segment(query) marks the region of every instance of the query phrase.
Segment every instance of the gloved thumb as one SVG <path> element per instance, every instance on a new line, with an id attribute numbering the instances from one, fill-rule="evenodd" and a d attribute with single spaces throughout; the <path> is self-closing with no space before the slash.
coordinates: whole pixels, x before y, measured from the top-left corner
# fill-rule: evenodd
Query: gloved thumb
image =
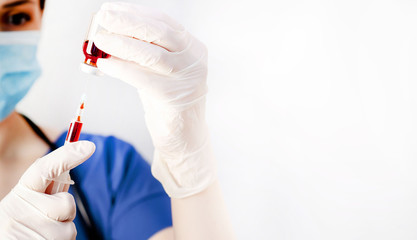
<path id="1" fill-rule="evenodd" d="M 61 147 L 47 155 L 37 160 L 28 168 L 19 181 L 22 185 L 34 191 L 44 193 L 46 189 L 53 179 L 57 177 L 64 172 L 72 169 L 84 162 L 95 152 L 95 144 L 88 141 L 80 141 L 73 143 L 67 144 Z"/>

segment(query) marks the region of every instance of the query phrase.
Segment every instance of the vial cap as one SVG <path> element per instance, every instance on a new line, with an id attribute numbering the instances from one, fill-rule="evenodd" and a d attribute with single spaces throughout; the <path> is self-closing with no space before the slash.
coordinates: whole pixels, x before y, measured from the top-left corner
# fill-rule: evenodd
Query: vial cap
<path id="1" fill-rule="evenodd" d="M 81 62 L 79 69 L 83 72 L 97 76 L 104 76 L 104 75 L 99 69 L 88 64 L 82 63 Z"/>

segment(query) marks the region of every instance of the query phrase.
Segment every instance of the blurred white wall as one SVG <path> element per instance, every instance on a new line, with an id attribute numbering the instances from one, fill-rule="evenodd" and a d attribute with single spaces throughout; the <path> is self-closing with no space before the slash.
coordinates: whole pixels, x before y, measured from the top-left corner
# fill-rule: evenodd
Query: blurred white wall
<path id="1" fill-rule="evenodd" d="M 158 8 L 175 18 L 210 48 L 210 62 L 208 119 L 219 164 L 221 181 L 232 219 L 239 239 L 289 239 L 293 240 L 336 239 L 380 239 L 417 239 L 417 62 L 417 0 L 360 0 L 342 1 L 320 0 L 269 1 L 181 0 L 136 0 L 141 4 Z M 82 60 L 81 46 L 91 13 L 97 10 L 103 0 L 47 0 L 48 6 L 44 21 L 44 33 L 40 53 L 44 74 L 19 108 L 42 124 L 65 130 L 73 115 L 83 89 L 83 82 L 90 77 L 78 71 L 78 65 Z M 114 134 L 134 144 L 148 160 L 152 159 L 152 144 L 144 124 L 142 107 L 134 89 L 113 78 L 91 78 L 88 90 L 88 106 L 85 119 L 85 130 L 93 133 Z"/>

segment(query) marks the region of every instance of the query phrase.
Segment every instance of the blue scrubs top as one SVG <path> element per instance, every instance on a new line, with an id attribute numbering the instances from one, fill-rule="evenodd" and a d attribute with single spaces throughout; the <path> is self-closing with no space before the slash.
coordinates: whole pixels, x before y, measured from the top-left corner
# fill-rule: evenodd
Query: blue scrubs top
<path id="1" fill-rule="evenodd" d="M 79 188 L 83 193 L 95 224 L 105 239 L 147 239 L 157 232 L 172 225 L 170 200 L 160 183 L 152 176 L 149 165 L 130 144 L 111 136 L 107 137 L 89 134 L 81 134 L 80 140 L 88 140 L 94 142 L 96 146 L 96 150 L 89 160 L 72 170 L 72 174 L 76 177 Z M 77 236 L 78 240 L 88 239 L 88 235 L 79 215 L 74 220 L 78 232 Z M 63 145 L 65 141 L 66 133 L 63 133 L 55 144 L 59 147 Z"/>

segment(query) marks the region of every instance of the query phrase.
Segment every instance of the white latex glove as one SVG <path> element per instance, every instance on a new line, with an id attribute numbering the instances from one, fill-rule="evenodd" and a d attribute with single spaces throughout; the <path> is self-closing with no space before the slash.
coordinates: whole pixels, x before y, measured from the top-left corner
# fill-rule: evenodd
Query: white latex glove
<path id="1" fill-rule="evenodd" d="M 76 214 L 76 209 L 75 202 L 71 194 L 64 192 L 58 193 L 53 195 L 45 194 L 47 188 L 54 178 L 58 176 L 63 172 L 71 169 L 79 165 L 91 156 L 95 149 L 95 145 L 87 141 L 80 141 L 80 142 L 69 144 L 62 147 L 44 157 L 39 159 L 32 164 L 23 175 L 17 184 L 8 195 L 1 200 L 0 205 L 0 239 L 60 239 L 64 240 L 69 239 L 75 239 L 77 231 L 73 222 Z"/>
<path id="2" fill-rule="evenodd" d="M 112 55 L 110 59 L 100 59 L 97 64 L 99 69 L 106 74 L 122 80 L 137 88 L 144 106 L 146 122 L 155 147 L 154 158 L 152 166 L 152 173 L 162 184 L 169 196 L 176 198 L 183 198 L 200 192 L 208 187 L 216 177 L 215 163 L 210 144 L 205 118 L 205 98 L 207 91 L 206 79 L 207 75 L 207 50 L 205 45 L 191 35 L 179 24 L 163 13 L 137 5 L 119 2 L 120 3 L 104 3 L 96 17 L 96 21 L 106 30 L 97 35 L 95 42 L 98 48 Z"/>

